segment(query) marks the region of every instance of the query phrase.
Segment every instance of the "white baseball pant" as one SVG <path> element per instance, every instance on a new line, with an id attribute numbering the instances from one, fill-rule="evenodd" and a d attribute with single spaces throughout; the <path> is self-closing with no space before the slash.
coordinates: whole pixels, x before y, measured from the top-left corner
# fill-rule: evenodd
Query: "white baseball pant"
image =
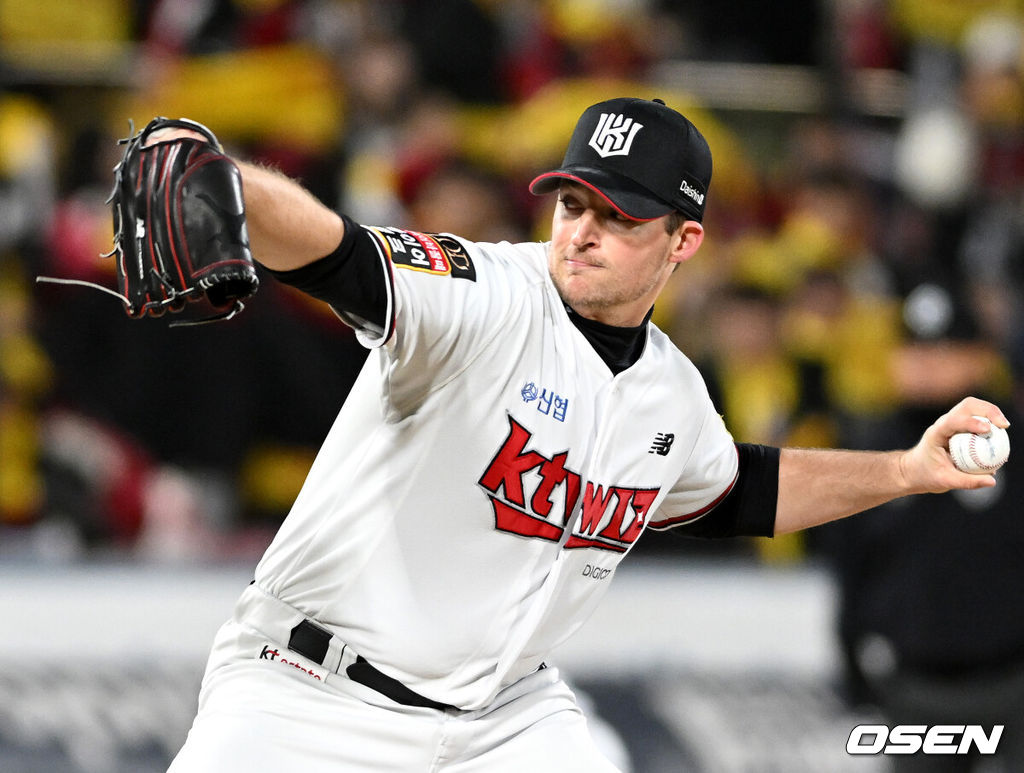
<path id="1" fill-rule="evenodd" d="M 618 770 L 602 755 L 593 740 L 573 693 L 553 668 L 540 669 L 501 691 L 490 706 L 479 710 L 441 709 L 402 705 L 341 673 L 333 673 L 279 644 L 269 643 L 267 635 L 236 619 L 224 625 L 217 636 L 199 698 L 199 710 L 185 743 L 168 773 L 253 773 L 300 769 L 304 773 L 336 773 L 340 771 L 422 773 L 584 773 L 608 773 Z"/>

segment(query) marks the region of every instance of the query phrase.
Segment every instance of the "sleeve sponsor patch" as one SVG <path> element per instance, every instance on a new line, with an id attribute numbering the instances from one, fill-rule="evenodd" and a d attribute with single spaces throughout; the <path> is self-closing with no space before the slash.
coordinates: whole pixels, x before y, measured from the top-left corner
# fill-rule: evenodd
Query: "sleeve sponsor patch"
<path id="1" fill-rule="evenodd" d="M 367 231 L 378 240 L 392 264 L 397 267 L 437 275 L 476 281 L 475 268 L 469 255 L 461 242 L 448 234 L 428 234 L 391 227 L 367 227 Z"/>

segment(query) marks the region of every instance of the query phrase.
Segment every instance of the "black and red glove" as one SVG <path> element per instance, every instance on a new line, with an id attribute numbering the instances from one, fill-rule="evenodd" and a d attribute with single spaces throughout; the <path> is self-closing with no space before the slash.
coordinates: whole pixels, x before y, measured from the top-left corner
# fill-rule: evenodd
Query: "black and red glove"
<path id="1" fill-rule="evenodd" d="M 114 248 L 108 255 L 116 260 L 118 292 L 87 282 L 46 278 L 40 280 L 90 285 L 120 297 L 130 317 L 159 316 L 168 311 L 179 312 L 190 302 L 206 299 L 217 312 L 205 321 L 230 318 L 244 307 L 242 301 L 257 292 L 259 283 L 248 240 L 240 170 L 224 152 L 210 129 L 194 121 L 157 117 L 138 133 L 121 141 L 126 147 L 123 157 L 115 168 L 115 185 L 109 201 L 113 207 Z M 152 135 L 163 129 L 184 129 L 201 134 L 205 139 L 172 135 L 166 141 Z"/>

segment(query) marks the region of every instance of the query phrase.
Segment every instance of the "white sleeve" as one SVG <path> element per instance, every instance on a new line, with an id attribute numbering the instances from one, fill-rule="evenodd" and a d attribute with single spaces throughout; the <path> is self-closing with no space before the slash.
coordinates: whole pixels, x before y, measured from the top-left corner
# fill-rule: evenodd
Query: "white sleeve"
<path id="1" fill-rule="evenodd" d="M 735 444 L 722 419 L 715 411 L 709 398 L 703 423 L 696 435 L 690 456 L 682 473 L 648 524 L 653 529 L 665 529 L 698 519 L 713 509 L 732 489 L 738 476 L 738 456 Z"/>
<path id="2" fill-rule="evenodd" d="M 393 310 L 386 331 L 361 331 L 363 345 L 380 348 L 389 399 L 401 414 L 412 409 L 426 394 L 455 378 L 503 329 L 510 314 L 528 288 L 527 276 L 516 266 L 523 262 L 521 252 L 530 245 L 481 245 L 446 234 L 426 234 L 395 228 L 368 228 L 389 268 L 389 309 Z"/>

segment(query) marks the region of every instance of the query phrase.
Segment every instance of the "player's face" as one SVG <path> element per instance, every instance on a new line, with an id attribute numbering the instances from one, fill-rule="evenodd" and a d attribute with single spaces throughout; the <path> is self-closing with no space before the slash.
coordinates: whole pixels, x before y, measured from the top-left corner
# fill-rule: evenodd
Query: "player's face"
<path id="1" fill-rule="evenodd" d="M 553 218 L 552 239 L 549 255 L 549 272 L 562 299 L 582 316 L 615 326 L 634 326 L 641 323 L 676 264 L 692 256 L 702 242 L 703 230 L 698 222 L 688 221 L 672 234 L 666 232 L 665 217 L 646 222 L 632 220 L 620 214 L 596 193 L 581 185 L 567 182 L 561 186 Z"/>

